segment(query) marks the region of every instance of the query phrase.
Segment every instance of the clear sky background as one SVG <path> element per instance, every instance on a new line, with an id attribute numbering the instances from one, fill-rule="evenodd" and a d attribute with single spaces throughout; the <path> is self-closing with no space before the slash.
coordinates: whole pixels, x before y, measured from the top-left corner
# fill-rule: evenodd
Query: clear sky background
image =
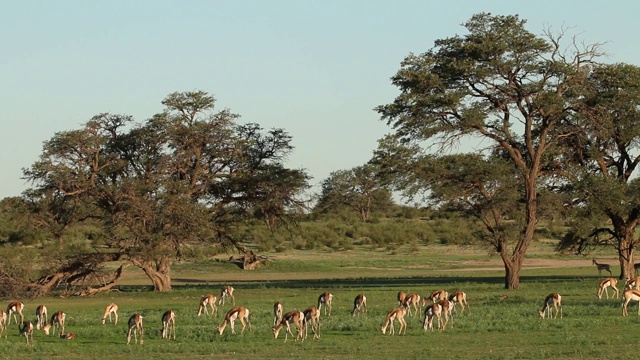
<path id="1" fill-rule="evenodd" d="M 242 116 L 240 121 L 260 123 L 264 128 L 283 128 L 292 135 L 295 149 L 288 162 L 289 167 L 306 169 L 313 178 L 312 184 L 317 185 L 333 171 L 361 165 L 370 159 L 379 139 L 390 130 L 373 110 L 375 106 L 392 102 L 397 94 L 389 79 L 399 68 L 400 63 L 409 52 L 422 53 L 432 48 L 435 40 L 466 33 L 461 24 L 478 12 L 506 15 L 519 14 L 531 32 L 541 34 L 546 25 L 558 30 L 563 26 L 585 43 L 608 42 L 605 47 L 611 56 L 604 61 L 640 65 L 639 21 L 640 2 L 633 0 L 605 1 L 583 0 L 504 1 L 318 0 L 230 0 L 226 1 L 164 0 L 0 0 L 0 197 L 17 196 L 30 185 L 22 179 L 22 171 L 39 158 L 43 142 L 59 131 L 77 129 L 94 115 L 105 112 L 131 115 L 140 123 L 163 109 L 162 98 L 175 91 L 204 90 L 216 96 L 218 110 L 226 108 Z"/>

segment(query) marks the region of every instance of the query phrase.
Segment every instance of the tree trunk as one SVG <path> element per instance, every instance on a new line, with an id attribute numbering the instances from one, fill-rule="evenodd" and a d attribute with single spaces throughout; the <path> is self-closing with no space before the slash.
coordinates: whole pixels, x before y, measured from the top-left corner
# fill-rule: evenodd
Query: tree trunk
<path id="1" fill-rule="evenodd" d="M 149 278 L 152 282 L 154 291 L 163 292 L 172 290 L 170 271 L 171 262 L 167 259 L 163 259 L 152 261 L 144 261 L 136 259 L 131 259 L 131 263 L 143 270 L 143 271 Z"/>
<path id="2" fill-rule="evenodd" d="M 522 263 L 522 257 L 516 256 L 512 259 L 509 258 L 508 254 L 504 253 L 505 254 L 501 253 L 501 257 L 503 261 L 505 269 L 505 289 L 518 289 L 520 284 L 520 275 Z"/>
<path id="3" fill-rule="evenodd" d="M 634 261 L 633 258 L 635 249 L 633 245 L 633 240 L 624 239 L 621 241 L 621 245 L 618 250 L 618 255 L 620 266 L 620 272 L 619 279 L 622 280 L 630 279 L 635 277 Z"/>
<path id="4" fill-rule="evenodd" d="M 518 289 L 520 284 L 520 275 L 523 262 L 528 248 L 533 240 L 536 226 L 538 222 L 537 217 L 537 195 L 536 176 L 528 175 L 526 182 L 525 188 L 526 208 L 526 222 L 524 230 L 521 234 L 511 255 L 509 256 L 505 239 L 501 240 L 500 252 L 505 268 L 505 289 Z"/>

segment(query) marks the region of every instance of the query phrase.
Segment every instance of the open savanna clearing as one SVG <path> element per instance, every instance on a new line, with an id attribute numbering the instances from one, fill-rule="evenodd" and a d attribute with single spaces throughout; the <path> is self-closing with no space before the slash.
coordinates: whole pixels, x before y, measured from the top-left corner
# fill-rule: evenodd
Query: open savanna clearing
<path id="1" fill-rule="evenodd" d="M 463 358 L 482 359 L 536 359 L 552 357 L 567 359 L 603 358 L 636 359 L 636 334 L 640 329 L 640 321 L 635 302 L 630 305 L 630 317 L 622 317 L 621 299 L 599 299 L 595 296 L 600 278 L 590 258 L 555 255 L 550 245 L 535 243 L 523 270 L 520 290 L 503 290 L 503 273 L 501 260 L 481 249 L 443 246 L 428 246 L 410 249 L 380 250 L 363 249 L 344 252 L 302 252 L 274 253 L 275 261 L 255 271 L 244 271 L 225 261 L 228 256 L 197 263 L 180 263 L 173 266 L 174 292 L 158 293 L 148 291 L 149 283 L 141 272 L 129 267 L 118 291 L 87 297 L 16 299 L 25 303 L 25 317 L 34 321 L 36 305 L 45 304 L 51 313 L 59 309 L 67 313 L 66 330 L 77 335 L 75 340 L 63 340 L 35 331 L 33 346 L 27 346 L 13 322 L 0 340 L 0 352 L 5 358 L 92 359 L 104 358 L 119 359 L 198 359 L 202 358 L 383 359 Z M 466 291 L 470 308 L 463 314 L 456 315 L 444 331 L 423 331 L 420 314 L 407 316 L 407 335 L 383 335 L 380 328 L 386 314 L 397 306 L 396 296 L 399 290 L 424 296 L 438 289 Z M 317 305 L 318 296 L 326 290 L 334 295 L 332 315 L 321 315 L 320 339 L 309 338 L 303 342 L 284 341 L 284 331 L 276 340 L 272 331 L 274 302 L 281 301 L 285 312 Z M 222 336 L 215 331 L 232 305 L 219 305 L 219 314 L 197 316 L 199 298 L 209 293 L 219 296 L 223 285 L 234 285 L 236 303 L 249 309 L 252 328 L 243 334 L 231 335 L 228 328 Z M 541 319 L 537 312 L 542 309 L 543 300 L 551 291 L 563 294 L 563 319 Z M 143 345 L 126 345 L 126 320 L 134 313 L 142 313 L 145 332 Z M 177 340 L 161 339 L 161 316 L 168 308 L 176 312 Z M 112 302 L 119 304 L 119 323 L 102 325 L 100 320 L 105 307 Z M 354 298 L 361 292 L 367 296 L 368 312 L 361 316 L 351 317 Z M 597 254 L 598 261 L 610 263 L 615 274 L 619 269 L 612 253 Z"/>

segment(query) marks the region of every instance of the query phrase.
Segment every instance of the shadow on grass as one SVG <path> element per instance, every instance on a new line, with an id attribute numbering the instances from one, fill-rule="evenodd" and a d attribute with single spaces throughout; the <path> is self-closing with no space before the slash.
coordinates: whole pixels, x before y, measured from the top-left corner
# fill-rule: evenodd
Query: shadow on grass
<path id="1" fill-rule="evenodd" d="M 263 288 L 269 289 L 274 288 L 311 288 L 325 289 L 340 288 L 358 288 L 403 287 L 410 287 L 430 285 L 436 286 L 440 284 L 449 286 L 456 283 L 469 284 L 504 285 L 504 277 L 465 277 L 461 276 L 441 277 L 417 277 L 373 277 L 338 279 L 316 279 L 282 280 L 239 280 L 233 281 L 233 287 L 240 289 Z M 229 284 L 226 282 L 218 282 L 199 279 L 181 278 L 173 278 L 173 289 L 209 289 L 213 286 L 221 287 Z M 578 280 L 577 276 L 520 276 L 521 283 L 529 283 L 543 282 L 548 284 L 569 282 Z M 139 291 L 150 288 L 148 286 L 122 286 L 119 291 Z M 579 277 L 583 280 L 597 281 L 600 277 Z"/>

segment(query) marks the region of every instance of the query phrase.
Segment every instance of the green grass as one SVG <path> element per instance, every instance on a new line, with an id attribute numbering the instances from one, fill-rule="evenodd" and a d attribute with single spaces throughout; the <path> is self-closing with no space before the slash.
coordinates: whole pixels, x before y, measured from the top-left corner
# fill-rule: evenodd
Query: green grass
<path id="1" fill-rule="evenodd" d="M 77 334 L 76 340 L 61 340 L 36 331 L 34 347 L 28 347 L 13 323 L 0 341 L 0 352 L 3 358 L 126 359 L 230 358 L 287 359 L 388 359 L 407 358 L 538 359 L 552 357 L 566 359 L 607 358 L 636 359 L 636 335 L 640 329 L 636 302 L 629 309 L 630 317 L 621 316 L 620 299 L 598 300 L 595 295 L 600 278 L 594 266 L 524 269 L 520 290 L 504 291 L 502 270 L 461 270 L 465 261 L 486 261 L 494 266 L 496 259 L 481 252 L 442 247 L 436 254 L 433 248 L 420 250 L 417 254 L 400 249 L 396 255 L 381 251 L 341 253 L 289 253 L 265 268 L 252 272 L 245 272 L 221 262 L 177 265 L 174 276 L 184 279 L 171 293 L 153 293 L 134 283 L 139 277 L 133 273 L 121 291 L 88 298 L 49 298 L 26 300 L 25 316 L 33 320 L 36 305 L 46 304 L 50 313 L 62 308 L 67 314 L 67 331 Z M 418 316 L 409 318 L 407 336 L 381 335 L 380 326 L 387 312 L 395 308 L 397 291 L 414 292 L 424 295 L 442 287 L 450 292 L 460 289 L 467 293 L 471 310 L 453 320 L 453 327 L 441 332 L 423 332 Z M 286 311 L 316 305 L 318 294 L 330 290 L 335 296 L 332 316 L 321 319 L 321 340 L 308 339 L 303 343 L 274 338 L 271 330 L 273 302 L 282 301 Z M 217 318 L 196 315 L 199 297 L 209 292 L 218 293 L 222 285 L 231 283 L 235 287 L 237 303 L 250 309 L 253 330 L 242 335 L 231 335 L 228 330 L 221 336 L 214 333 L 229 305 L 222 306 Z M 563 319 L 542 320 L 537 313 L 546 295 L 556 291 L 563 295 Z M 126 345 L 126 320 L 135 311 L 144 315 L 145 345 Z M 177 313 L 177 340 L 162 340 L 160 334 L 160 316 L 169 307 Z M 119 305 L 120 323 L 100 325 L 103 308 L 113 300 Z M 369 309 L 364 317 L 350 317 L 353 299 L 360 292 L 367 294 Z M 503 293 L 509 296 L 504 302 L 498 299 Z"/>

